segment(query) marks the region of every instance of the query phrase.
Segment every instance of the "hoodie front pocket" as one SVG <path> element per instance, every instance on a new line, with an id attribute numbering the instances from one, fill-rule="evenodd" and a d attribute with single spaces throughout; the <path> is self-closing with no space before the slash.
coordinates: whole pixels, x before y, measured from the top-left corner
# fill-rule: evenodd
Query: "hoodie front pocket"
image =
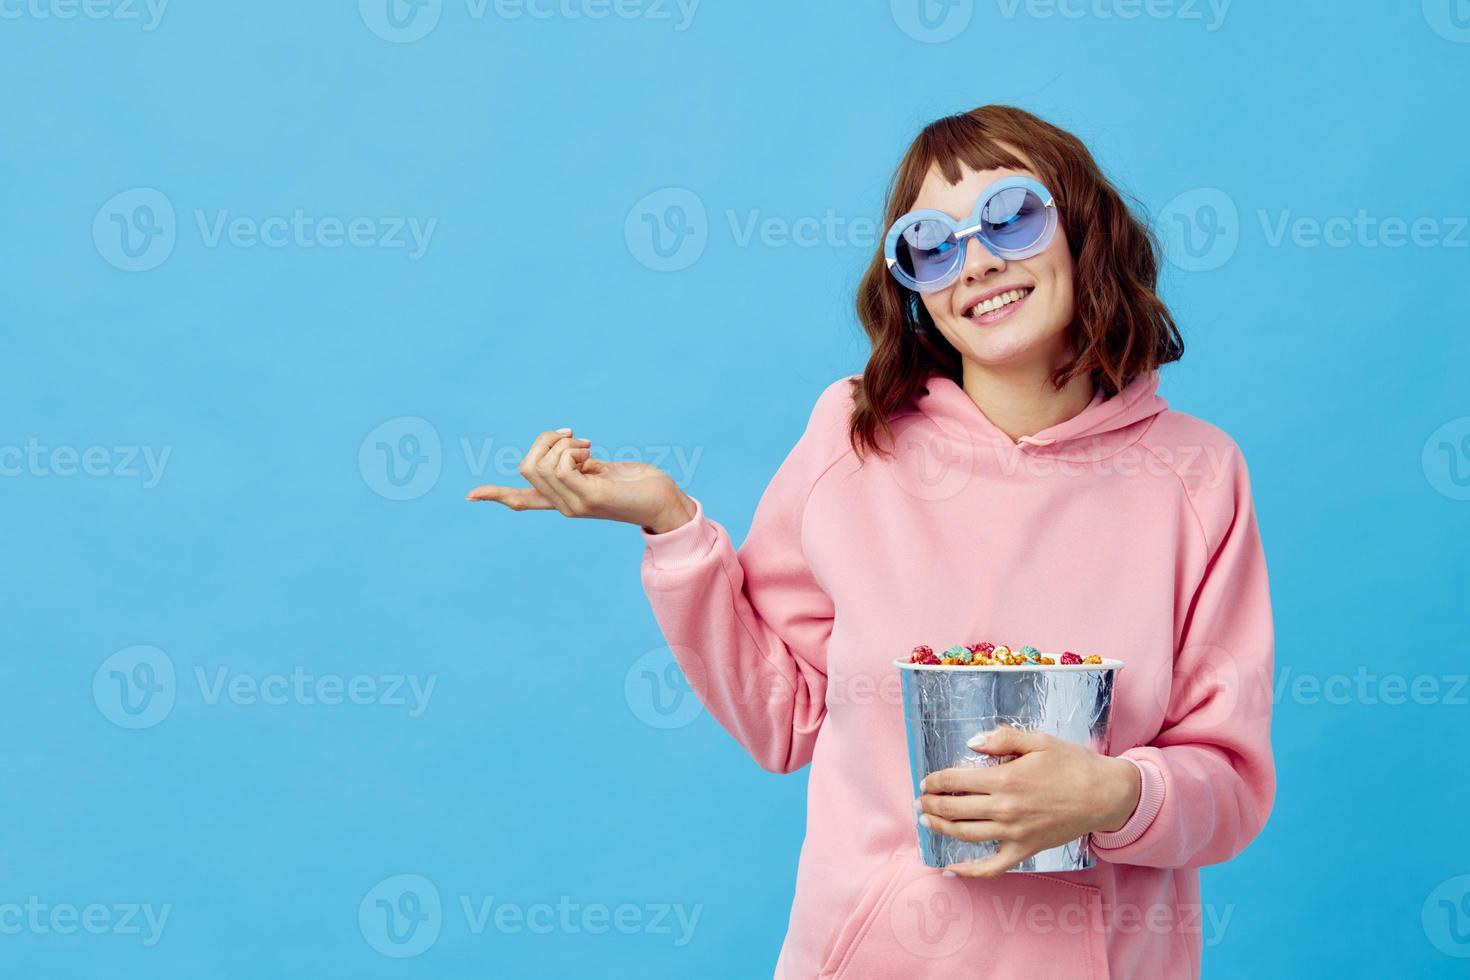
<path id="1" fill-rule="evenodd" d="M 998 980 L 1029 980 L 1041 976 L 1070 980 L 1109 980 L 1100 889 L 1055 876 L 1019 873 L 988 880 L 941 876 L 940 870 L 922 866 L 911 852 L 891 859 L 880 885 L 873 885 L 863 897 L 872 905 L 854 912 L 861 925 L 846 924 L 821 976 L 839 980 L 925 980 L 961 976 L 981 976 Z"/>
<path id="2" fill-rule="evenodd" d="M 872 926 L 875 913 L 883 904 L 887 893 L 896 883 L 907 863 L 918 861 L 911 848 L 893 854 L 871 874 L 857 903 L 838 929 L 835 943 L 822 965 L 819 974 L 820 978 L 834 977 L 842 969 L 847 955 L 858 943 L 865 932 Z"/>

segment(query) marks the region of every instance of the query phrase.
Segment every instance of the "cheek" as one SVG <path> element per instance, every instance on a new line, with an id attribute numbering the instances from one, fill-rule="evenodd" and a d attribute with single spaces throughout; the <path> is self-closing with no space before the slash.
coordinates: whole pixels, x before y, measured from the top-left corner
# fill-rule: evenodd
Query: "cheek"
<path id="1" fill-rule="evenodd" d="M 1053 307 L 1063 321 L 1062 325 L 1066 325 L 1072 318 L 1074 310 L 1074 288 L 1072 270 L 1069 266 L 1058 270 L 1054 282 L 1055 293 Z"/>
<path id="2" fill-rule="evenodd" d="M 1060 256 L 1047 252 L 1048 261 L 1037 272 L 1037 277 L 1044 285 L 1047 295 L 1046 309 L 1050 326 L 1060 330 L 1072 321 L 1074 310 L 1074 267 L 1070 255 L 1063 246 Z"/>
<path id="3" fill-rule="evenodd" d="M 936 292 L 920 294 L 921 301 L 929 315 L 930 319 L 937 323 L 944 321 L 951 313 L 956 286 L 952 285 L 944 289 Z"/>

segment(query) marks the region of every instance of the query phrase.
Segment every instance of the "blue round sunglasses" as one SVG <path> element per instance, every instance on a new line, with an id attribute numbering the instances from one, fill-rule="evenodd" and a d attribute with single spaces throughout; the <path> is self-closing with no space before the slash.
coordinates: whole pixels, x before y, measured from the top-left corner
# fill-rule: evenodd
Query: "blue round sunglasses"
<path id="1" fill-rule="evenodd" d="M 903 285 L 922 294 L 947 287 L 957 279 L 964 264 L 966 239 L 975 237 L 996 256 L 1006 260 L 1020 260 L 1042 252 L 1053 237 L 1058 223 L 1057 209 L 1053 196 L 1041 183 L 1029 177 L 1011 176 L 994 181 L 981 193 L 969 218 L 961 224 L 942 211 L 920 208 L 897 218 L 886 235 L 884 247 L 888 271 Z"/>

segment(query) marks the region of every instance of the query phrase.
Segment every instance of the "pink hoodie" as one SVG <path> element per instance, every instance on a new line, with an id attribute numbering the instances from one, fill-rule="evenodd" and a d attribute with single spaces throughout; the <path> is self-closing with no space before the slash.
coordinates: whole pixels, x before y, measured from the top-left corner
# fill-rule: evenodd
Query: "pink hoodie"
<path id="1" fill-rule="evenodd" d="M 641 576 L 658 622 L 693 689 L 715 718 L 768 770 L 788 773 L 810 763 L 807 823 L 789 926 L 775 974 L 783 978 L 1169 978 L 1198 977 L 1204 940 L 1218 938 L 1224 914 L 1200 901 L 1198 867 L 1231 859 L 1263 828 L 1274 798 L 1275 775 L 1269 740 L 1273 635 L 1266 572 L 1243 458 L 1229 437 L 1207 423 L 1167 408 L 1150 373 L 1106 401 L 1098 394 L 1080 415 L 1012 444 L 957 383 L 935 374 L 913 408 L 893 419 L 897 456 L 857 459 L 848 442 L 850 379 L 839 379 L 821 393 L 804 432 L 763 493 L 746 539 L 737 553 L 723 527 L 702 513 L 674 531 L 646 537 Z M 1119 832 L 1093 835 L 1096 867 L 1068 874 L 1011 873 L 993 880 L 946 877 L 920 863 L 896 659 L 921 642 L 937 648 L 983 639 L 1121 658 L 1108 751 L 1138 765 L 1144 791 L 1134 815 Z"/>

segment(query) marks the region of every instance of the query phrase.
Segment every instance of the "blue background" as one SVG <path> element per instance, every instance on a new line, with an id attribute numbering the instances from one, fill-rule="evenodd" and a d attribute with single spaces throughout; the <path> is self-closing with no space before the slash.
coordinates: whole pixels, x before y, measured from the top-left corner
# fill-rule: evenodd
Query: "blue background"
<path id="1" fill-rule="evenodd" d="M 685 25 L 670 5 L 632 4 L 633 16 L 499 15 L 447 0 L 422 39 L 396 30 L 368 3 L 171 4 L 154 27 L 118 16 L 59 18 L 65 0 L 28 0 L 1 20 L 4 383 L 0 387 L 5 658 L 0 902 L 172 906 L 159 942 L 134 934 L 0 933 L 0 974 L 31 977 L 768 976 L 783 935 L 802 831 L 805 777 L 765 774 L 665 676 L 661 637 L 640 588 L 635 528 L 464 503 L 469 486 L 506 481 L 537 431 L 568 424 L 610 452 L 658 455 L 736 539 L 823 386 L 865 360 L 850 303 L 893 165 L 923 122 L 986 102 L 1017 103 L 1075 131 L 1170 237 L 1164 291 L 1186 334 L 1187 359 L 1164 373 L 1164 396 L 1229 431 L 1249 459 L 1269 561 L 1278 629 L 1277 802 L 1272 822 L 1243 857 L 1204 873 L 1205 899 L 1232 914 L 1223 941 L 1205 950 L 1205 976 L 1463 976 L 1470 961 L 1470 860 L 1463 853 L 1466 662 L 1470 447 L 1465 94 L 1470 77 L 1468 4 L 1232 3 L 1220 22 L 1207 5 L 1164 4 L 1129 20 L 1119 2 L 932 4 L 927 28 L 909 3 L 703 3 Z M 289 216 L 436 221 L 427 249 L 211 243 L 196 218 Z M 475 902 L 700 907 L 692 942 L 666 933 L 470 929 L 459 897 Z M 300 669 L 314 675 L 435 677 L 428 707 L 209 699 L 195 672 L 260 679 Z M 421 874 L 443 901 L 438 939 L 407 960 L 357 915 L 380 881 Z M 140 644 L 176 670 L 156 724 L 133 731 L 109 686 Z M 1391 704 L 1372 687 L 1336 701 L 1291 693 L 1293 678 L 1351 675 L 1360 667 L 1438 683 L 1427 703 Z M 129 272 L 113 216 L 148 226 L 136 188 L 155 188 L 174 211 L 173 238 L 131 239 L 154 268 Z M 162 478 L 149 487 L 117 446 L 170 452 Z M 1383 245 L 1372 222 L 1429 220 L 1418 244 Z M 1362 212 L 1369 229 L 1313 245 L 1311 226 Z M 101 476 L 68 472 L 58 446 L 94 453 Z M 780 235 L 831 213 L 836 218 L 799 245 Z"/>

